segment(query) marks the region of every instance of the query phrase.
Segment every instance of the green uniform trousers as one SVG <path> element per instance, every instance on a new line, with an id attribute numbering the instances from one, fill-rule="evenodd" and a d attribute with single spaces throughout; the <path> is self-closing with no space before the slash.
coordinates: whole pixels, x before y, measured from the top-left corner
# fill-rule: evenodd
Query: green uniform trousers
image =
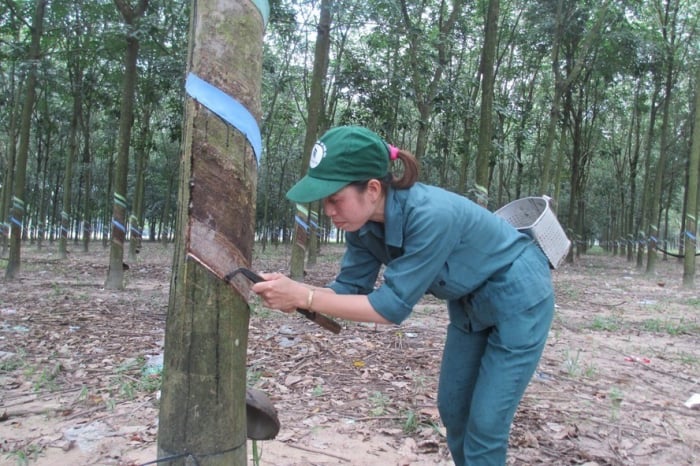
<path id="1" fill-rule="evenodd" d="M 438 395 L 438 408 L 447 432 L 447 442 L 456 466 L 505 465 L 511 424 L 518 405 L 542 355 L 554 313 L 554 297 L 550 296 L 523 312 L 516 313 L 496 325 L 477 332 L 471 332 L 451 323 L 448 328 L 442 363 Z"/>

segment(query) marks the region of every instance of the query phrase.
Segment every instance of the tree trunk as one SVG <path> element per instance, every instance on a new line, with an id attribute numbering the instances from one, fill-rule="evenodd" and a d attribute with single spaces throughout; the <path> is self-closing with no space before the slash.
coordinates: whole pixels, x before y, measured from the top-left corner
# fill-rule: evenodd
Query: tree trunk
<path id="1" fill-rule="evenodd" d="M 694 284 L 697 242 L 698 206 L 698 189 L 700 170 L 700 67 L 696 70 L 695 91 L 695 118 L 693 128 L 693 135 L 692 144 L 688 169 L 688 183 L 686 195 L 687 209 L 685 224 L 686 222 L 685 232 L 683 236 L 685 249 L 684 254 L 684 262 L 683 285 L 686 288 L 694 288 Z"/>
<path id="2" fill-rule="evenodd" d="M 151 134 L 150 127 L 150 119 L 152 110 L 151 106 L 151 102 L 144 102 L 145 107 L 142 111 L 142 118 L 140 124 L 140 129 L 137 146 L 135 153 L 136 163 L 136 180 L 134 192 L 133 213 L 129 219 L 131 236 L 129 243 L 129 262 L 135 262 L 143 241 L 144 215 L 145 181 L 145 176 L 148 163 Z"/>
<path id="3" fill-rule="evenodd" d="M 664 67 L 665 75 L 663 111 L 659 153 L 653 190 L 650 200 L 649 211 L 650 216 L 649 221 L 647 263 L 646 272 L 650 274 L 655 272 L 657 256 L 656 251 L 659 239 L 659 229 L 661 218 L 661 203 L 662 185 L 665 174 L 668 157 L 668 149 L 670 110 L 674 81 L 675 65 L 674 59 L 676 26 L 678 7 L 678 0 L 666 0 L 662 28 L 662 32 L 666 42 Z"/>
<path id="4" fill-rule="evenodd" d="M 47 0 L 37 0 L 32 26 L 31 43 L 29 51 L 29 69 L 26 84 L 26 93 L 20 123 L 19 145 L 15 167 L 14 186 L 14 193 L 10 217 L 10 253 L 5 275 L 6 279 L 15 279 L 20 271 L 21 245 L 23 224 L 25 209 L 26 174 L 29 149 L 29 144 L 31 121 L 36 94 L 37 68 L 40 58 L 40 42 L 43 31 L 43 22 Z"/>
<path id="5" fill-rule="evenodd" d="M 171 164 L 167 163 L 167 168 L 169 172 L 168 177 L 168 189 L 160 219 L 160 240 L 164 246 L 169 242 L 170 234 L 169 230 L 166 226 L 170 217 L 171 205 L 171 194 L 177 180 L 177 167 L 171 168 Z"/>
<path id="6" fill-rule="evenodd" d="M 657 104 L 661 88 L 659 82 L 653 74 L 652 79 L 654 83 L 653 91 L 651 97 L 650 104 L 649 123 L 646 132 L 646 142 L 644 154 L 644 173 L 642 194 L 641 199 L 639 228 L 640 244 L 638 248 L 636 266 L 638 270 L 644 268 L 644 253 L 648 247 L 649 239 L 646 235 L 644 228 L 650 221 L 651 216 L 649 212 L 651 181 L 651 164 L 653 141 L 655 135 L 655 131 L 658 109 Z"/>
<path id="7" fill-rule="evenodd" d="M 563 88 L 565 84 L 560 76 L 559 51 L 561 44 L 563 32 L 563 0 L 558 0 L 557 5 L 555 19 L 555 31 L 551 53 L 551 65 L 554 78 L 554 86 L 551 104 L 550 103 L 549 120 L 545 137 L 545 142 L 542 163 L 542 176 L 540 180 L 539 194 L 548 194 L 551 187 L 550 182 L 551 161 L 556 131 L 559 120 L 561 99 L 563 94 Z M 554 199 L 555 203 L 558 203 L 558 199 Z"/>
<path id="8" fill-rule="evenodd" d="M 178 228 L 165 339 L 164 367 L 158 438 L 158 458 L 178 457 L 160 464 L 178 465 L 195 464 L 202 466 L 242 466 L 246 464 L 246 362 L 249 310 L 246 300 L 250 284 L 242 278 L 234 279 L 232 287 L 220 278 L 240 266 L 250 267 L 254 240 L 256 173 L 255 157 L 245 137 L 209 110 L 198 98 L 205 97 L 202 88 L 189 88 L 190 96 L 186 103 L 179 194 Z M 188 68 L 199 84 L 205 83 L 239 102 L 259 123 L 262 65 L 262 39 L 264 28 L 261 15 L 252 2 L 244 1 L 194 0 L 192 7 Z"/>
<path id="9" fill-rule="evenodd" d="M 481 86 L 482 90 L 481 101 L 479 137 L 476 165 L 476 183 L 483 191 L 484 196 L 478 198 L 478 202 L 484 207 L 488 207 L 489 177 L 489 167 L 491 162 L 492 152 L 493 123 L 494 77 L 494 67 L 497 41 L 499 8 L 499 0 L 489 0 L 487 10 L 485 25 L 485 39 L 481 59 Z"/>
<path id="10" fill-rule="evenodd" d="M 88 105 L 81 120 L 82 122 L 82 130 L 84 137 L 84 143 L 81 169 L 82 183 L 84 191 L 82 219 L 82 235 L 83 252 L 88 252 L 92 234 L 92 171 L 90 135 L 91 107 Z"/>
<path id="11" fill-rule="evenodd" d="M 126 237 L 126 229 L 128 164 L 132 130 L 134 98 L 137 78 L 137 61 L 139 49 L 139 43 L 135 30 L 135 23 L 143 15 L 148 4 L 148 0 L 139 0 L 138 5 L 134 10 L 125 0 L 114 0 L 123 17 L 128 28 L 124 66 L 124 76 L 122 86 L 118 143 L 119 147 L 114 178 L 114 188 L 113 193 L 114 199 L 111 232 L 112 236 L 108 274 L 105 284 L 106 289 L 124 289 L 124 244 Z"/>
<path id="12" fill-rule="evenodd" d="M 45 237 L 47 211 L 49 206 L 50 190 L 50 185 L 49 181 L 50 177 L 51 155 L 52 151 L 50 150 L 52 141 L 51 139 L 52 133 L 48 128 L 41 131 L 45 138 L 46 156 L 42 167 L 38 167 L 37 176 L 39 186 L 36 190 L 39 195 L 40 201 L 37 206 L 37 219 L 36 223 L 37 233 L 37 249 L 41 250 L 43 246 L 43 241 Z M 51 120 L 48 104 L 45 104 L 43 110 L 44 114 L 43 119 L 47 122 Z"/>
<path id="13" fill-rule="evenodd" d="M 635 218 L 637 182 L 638 167 L 641 150 L 641 124 L 642 116 L 640 99 L 642 79 L 639 78 L 635 89 L 634 114 L 633 118 L 634 122 L 632 133 L 634 133 L 634 146 L 630 154 L 629 166 L 630 168 L 630 193 L 629 195 L 630 199 L 627 223 L 628 227 L 626 231 L 628 242 L 627 258 L 628 262 L 634 261 L 635 246 L 637 243 L 635 240 L 639 225 Z"/>
<path id="14" fill-rule="evenodd" d="M 16 142 L 17 130 L 17 114 L 16 107 L 19 101 L 17 97 L 19 91 L 15 89 L 15 72 L 13 68 L 11 75 L 12 84 L 10 86 L 12 90 L 10 101 L 7 106 L 10 121 L 8 131 L 9 135 L 8 148 L 7 165 L 3 180 L 4 180 L 0 201 L 0 243 L 0 257 L 4 257 L 8 247 L 11 227 L 11 224 L 5 222 L 9 217 L 11 196 L 13 192 L 13 176 L 16 162 L 17 146 Z"/>
<path id="15" fill-rule="evenodd" d="M 301 177 L 307 172 L 311 152 L 315 143 L 318 139 L 320 123 L 325 115 L 323 97 L 324 83 L 329 61 L 330 37 L 332 0 L 322 0 L 316 42 L 308 108 L 307 123 L 302 164 Z M 297 224 L 295 230 L 295 239 L 292 246 L 292 255 L 290 267 L 291 277 L 297 280 L 303 280 L 305 250 L 309 250 L 309 255 L 315 254 L 316 243 L 315 236 L 315 229 L 311 227 L 310 215 L 306 218 L 308 229 L 306 233 L 301 232 L 301 225 Z M 306 244 L 302 244 L 300 235 L 307 237 Z M 310 213 L 311 208 L 309 204 L 308 208 Z"/>
<path id="16" fill-rule="evenodd" d="M 8 99 L 4 107 L 9 119 L 7 138 L 7 157 L 5 171 L 3 175 L 3 184 L 0 190 L 0 257 L 4 257 L 8 250 L 11 225 L 8 221 L 10 212 L 10 203 L 13 191 L 13 178 L 16 161 L 18 110 L 20 106 L 20 92 L 21 86 L 17 81 L 17 59 L 14 59 L 10 62 L 8 74 Z M 17 18 L 15 14 L 10 14 L 8 22 L 12 30 L 15 31 L 13 40 L 18 43 L 20 42 L 20 28 L 16 26 Z"/>
<path id="17" fill-rule="evenodd" d="M 71 119 L 69 129 L 69 140 L 63 182 L 63 189 L 60 237 L 58 250 L 59 258 L 64 259 L 67 257 L 67 244 L 69 233 L 71 228 L 72 210 L 72 191 L 73 167 L 78 148 L 79 116 L 82 105 L 82 72 L 77 65 L 74 71 L 71 75 L 73 99 L 73 105 Z"/>

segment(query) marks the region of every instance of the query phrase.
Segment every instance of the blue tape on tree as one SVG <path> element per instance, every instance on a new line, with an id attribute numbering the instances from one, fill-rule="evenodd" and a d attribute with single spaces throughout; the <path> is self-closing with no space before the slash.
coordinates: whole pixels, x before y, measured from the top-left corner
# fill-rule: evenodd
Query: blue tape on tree
<path id="1" fill-rule="evenodd" d="M 265 27 L 268 21 L 270 12 L 269 4 L 267 0 L 253 0 L 253 2 L 257 8 L 260 12 L 263 19 L 263 26 Z"/>
<path id="2" fill-rule="evenodd" d="M 186 85 L 186 90 L 189 95 L 217 115 L 240 131 L 246 138 L 251 145 L 255 154 L 257 161 L 259 165 L 262 151 L 262 141 L 260 131 L 255 117 L 239 102 L 219 89 L 203 80 L 192 73 L 187 76 Z"/>
<path id="3" fill-rule="evenodd" d="M 309 227 L 300 216 L 296 215 L 295 216 L 296 223 L 300 225 L 304 230 L 308 230 L 309 228 Z"/>
<path id="4" fill-rule="evenodd" d="M 115 219 L 112 220 L 112 225 L 124 233 L 126 232 L 126 227 L 121 223 Z"/>

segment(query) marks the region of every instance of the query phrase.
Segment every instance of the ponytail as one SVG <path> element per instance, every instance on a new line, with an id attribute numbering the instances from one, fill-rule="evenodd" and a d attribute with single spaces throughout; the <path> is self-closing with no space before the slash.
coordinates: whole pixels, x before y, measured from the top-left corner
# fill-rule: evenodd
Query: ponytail
<path id="1" fill-rule="evenodd" d="M 395 189 L 407 189 L 414 185 L 417 181 L 419 176 L 419 165 L 417 160 L 413 154 L 405 150 L 399 149 L 396 154 L 396 158 L 402 161 L 403 169 L 400 174 L 390 173 L 391 177 L 390 182 L 391 187 Z"/>

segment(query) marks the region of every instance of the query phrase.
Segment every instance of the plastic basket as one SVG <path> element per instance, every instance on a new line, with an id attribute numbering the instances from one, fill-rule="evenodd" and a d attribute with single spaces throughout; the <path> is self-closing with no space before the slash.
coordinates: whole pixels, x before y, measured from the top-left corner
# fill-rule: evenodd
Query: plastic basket
<path id="1" fill-rule="evenodd" d="M 520 231 L 524 232 L 531 236 L 543 251 L 548 259 L 551 267 L 555 269 L 560 265 L 568 253 L 571 243 L 550 207 L 548 197 L 528 197 L 513 201 L 497 210 L 495 214 L 503 218 Z"/>

